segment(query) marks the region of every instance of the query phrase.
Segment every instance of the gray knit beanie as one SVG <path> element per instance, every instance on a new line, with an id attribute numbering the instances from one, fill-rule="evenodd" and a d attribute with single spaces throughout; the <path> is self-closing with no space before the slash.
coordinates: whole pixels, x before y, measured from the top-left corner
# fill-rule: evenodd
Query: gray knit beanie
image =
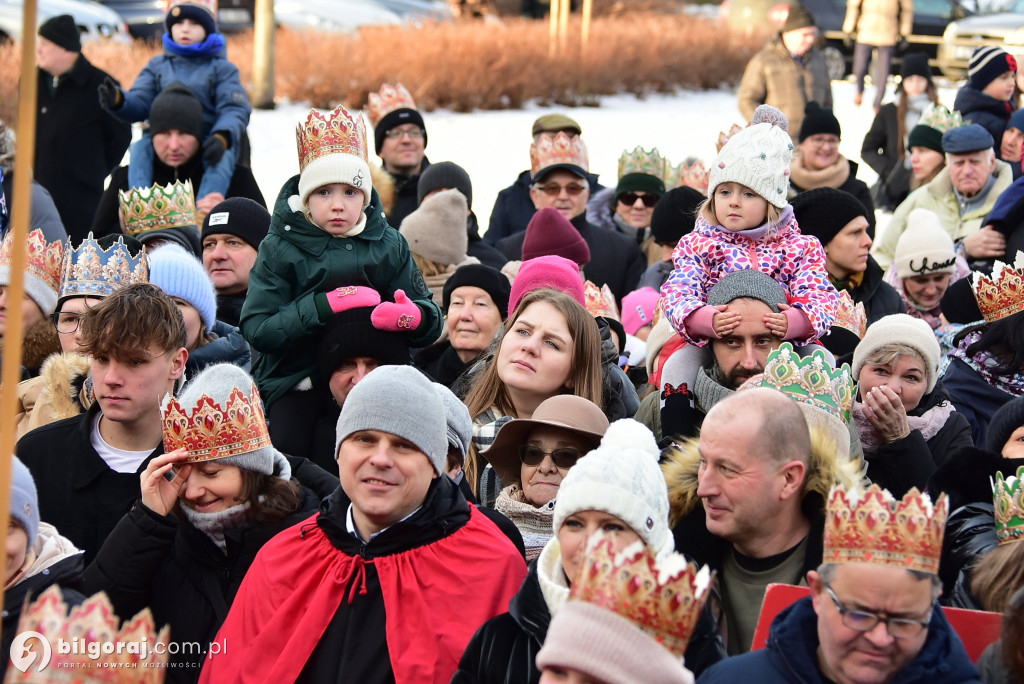
<path id="1" fill-rule="evenodd" d="M 752 298 L 763 302 L 775 313 L 779 312 L 778 304 L 787 302 L 786 293 L 778 282 L 763 272 L 749 269 L 744 269 L 727 274 L 709 290 L 707 298 L 708 305 L 715 306 L 727 304 L 738 298 Z"/>
<path id="2" fill-rule="evenodd" d="M 444 404 L 446 415 L 446 435 L 449 448 L 457 448 L 464 462 L 471 442 L 473 428 L 473 422 L 465 403 L 461 400 L 447 387 L 439 383 L 433 383 L 434 388 Z"/>
<path id="3" fill-rule="evenodd" d="M 29 547 L 34 543 L 37 536 L 40 523 L 37 490 L 32 474 L 19 458 L 12 456 L 12 476 L 10 506 L 10 515 L 26 532 Z"/>
<path id="4" fill-rule="evenodd" d="M 421 173 L 417 186 L 417 201 L 420 205 L 428 193 L 440 189 L 457 189 L 465 196 L 468 207 L 472 208 L 472 184 L 468 173 L 460 166 L 454 163 L 445 161 L 431 164 Z"/>
<path id="5" fill-rule="evenodd" d="M 904 344 L 916 350 L 924 362 L 927 379 L 927 392 L 931 392 L 936 385 L 941 351 L 934 333 L 929 325 L 924 321 L 906 314 L 900 313 L 885 316 L 869 326 L 863 338 L 854 351 L 852 367 L 854 380 L 859 382 L 859 376 L 867 358 L 882 347 L 891 344 Z"/>
<path id="6" fill-rule="evenodd" d="M 421 372 L 410 366 L 381 366 L 369 373 L 353 388 L 345 402 L 337 423 L 335 450 L 336 456 L 343 441 L 353 433 L 364 430 L 376 430 L 389 433 L 407 440 L 423 451 L 439 475 L 444 474 L 446 469 L 448 442 L 445 406 L 431 382 Z"/>
<path id="7" fill-rule="evenodd" d="M 402 221 L 400 232 L 406 239 L 412 252 L 422 257 L 446 266 L 459 264 L 467 259 L 468 235 L 467 230 L 468 208 L 465 196 L 457 188 L 443 191 L 424 200 L 422 204 Z"/>

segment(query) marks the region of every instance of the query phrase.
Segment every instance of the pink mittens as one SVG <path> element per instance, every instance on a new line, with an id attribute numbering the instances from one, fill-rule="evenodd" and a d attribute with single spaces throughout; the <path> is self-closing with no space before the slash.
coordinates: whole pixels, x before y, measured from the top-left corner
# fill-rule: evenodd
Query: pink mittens
<path id="1" fill-rule="evenodd" d="M 381 303 L 381 296 L 377 291 L 369 287 L 361 286 L 344 286 L 325 293 L 329 305 L 334 314 L 354 308 L 369 307 L 378 307 Z"/>
<path id="2" fill-rule="evenodd" d="M 395 290 L 394 303 L 386 302 L 377 304 L 371 314 L 371 322 L 376 329 L 396 332 L 403 331 L 410 332 L 418 328 L 422 319 L 422 313 L 418 306 L 407 297 L 403 290 Z"/>

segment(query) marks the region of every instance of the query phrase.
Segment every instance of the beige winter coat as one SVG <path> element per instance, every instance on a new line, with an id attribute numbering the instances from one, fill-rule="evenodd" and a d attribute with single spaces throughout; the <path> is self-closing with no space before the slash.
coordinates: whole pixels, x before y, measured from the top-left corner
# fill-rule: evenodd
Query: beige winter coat
<path id="1" fill-rule="evenodd" d="M 874 46 L 895 46 L 901 37 L 912 35 L 913 15 L 914 11 L 913 0 L 848 0 L 846 14 L 842 31 L 846 33 L 856 33 L 856 42 Z"/>
<path id="2" fill-rule="evenodd" d="M 53 354 L 43 364 L 39 376 L 18 384 L 18 402 L 16 406 L 16 440 L 32 429 L 81 414 L 91 405 L 93 399 L 81 380 L 89 373 L 90 359 L 80 354 Z"/>

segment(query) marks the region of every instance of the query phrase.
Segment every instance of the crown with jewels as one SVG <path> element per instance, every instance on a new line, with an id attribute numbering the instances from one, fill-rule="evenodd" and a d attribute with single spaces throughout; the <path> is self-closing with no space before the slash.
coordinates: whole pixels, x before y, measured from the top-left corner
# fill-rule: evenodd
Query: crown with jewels
<path id="1" fill-rule="evenodd" d="M 137 236 L 155 230 L 175 228 L 197 225 L 195 200 L 191 180 L 170 182 L 165 188 L 159 184 L 146 188 L 132 188 L 127 191 L 119 191 L 118 196 L 124 225 L 123 232 L 128 235 Z"/>
<path id="2" fill-rule="evenodd" d="M 632 152 L 623 151 L 618 161 L 618 178 L 622 179 L 626 174 L 637 173 L 649 175 L 663 180 L 666 173 L 667 161 L 655 147 L 649 151 L 644 150 L 641 146 L 637 146 Z"/>
<path id="3" fill-rule="evenodd" d="M 676 165 L 667 164 L 665 182 L 666 188 L 670 189 L 683 186 L 690 187 L 706 195 L 707 191 L 710 172 L 701 160 L 693 158 Z"/>
<path id="4" fill-rule="evenodd" d="M 833 488 L 829 497 L 825 525 L 823 563 L 869 563 L 937 574 L 942 548 L 949 503 L 946 495 L 942 494 L 934 504 L 928 495 L 913 488 L 899 501 L 888 492 L 874 484 L 865 490 Z"/>
<path id="5" fill-rule="evenodd" d="M 1024 539 L 1024 464 L 1017 469 L 1016 475 L 1004 479 L 1001 472 L 997 472 L 993 487 L 994 510 L 996 533 L 999 544 L 1015 542 Z"/>
<path id="6" fill-rule="evenodd" d="M 393 85 L 385 83 L 381 87 L 378 93 L 370 93 L 368 97 L 367 111 L 371 124 L 375 128 L 387 114 L 400 109 L 417 109 L 415 102 L 406 87 L 400 83 Z"/>
<path id="7" fill-rule="evenodd" d="M 865 308 L 862 302 L 855 303 L 850 294 L 843 288 L 839 293 L 837 314 L 833 326 L 843 328 L 852 332 L 862 339 L 867 331 L 867 317 Z"/>
<path id="8" fill-rule="evenodd" d="M 934 105 L 924 110 L 918 120 L 917 125 L 923 125 L 943 133 L 951 129 L 961 127 L 965 124 L 959 111 L 955 111 L 951 112 L 948 108 L 942 105 Z"/>
<path id="9" fill-rule="evenodd" d="M 819 408 L 840 419 L 847 425 L 850 421 L 854 397 L 852 373 L 847 363 L 837 370 L 829 364 L 822 349 L 815 350 L 810 356 L 802 358 L 795 352 L 791 343 L 785 341 L 779 348 L 769 354 L 764 368 L 762 386 L 774 388 L 785 393 L 796 401 Z"/>
<path id="10" fill-rule="evenodd" d="M 27 253 L 25 265 L 25 275 L 34 276 L 56 292 L 60 283 L 61 267 L 64 245 L 60 240 L 49 244 L 40 228 L 30 231 L 27 237 Z M 0 244 L 0 267 L 9 269 L 12 263 L 14 234 L 10 230 Z"/>
<path id="11" fill-rule="evenodd" d="M 579 136 L 571 136 L 564 132 L 560 132 L 553 137 L 544 136 L 537 142 L 532 143 L 530 148 L 531 168 L 531 177 L 535 180 L 541 171 L 558 164 L 566 164 L 576 166 L 585 172 L 589 171 L 589 159 L 586 145 Z"/>
<path id="12" fill-rule="evenodd" d="M 236 387 L 232 391 L 223 407 L 207 395 L 201 395 L 190 415 L 174 398 L 168 400 L 163 412 L 163 439 L 165 451 L 169 452 L 185 447 L 189 452 L 188 463 L 200 462 L 244 454 L 272 446 L 261 398 L 254 382 L 248 396 Z"/>
<path id="13" fill-rule="evenodd" d="M 976 271 L 973 276 L 972 285 L 976 300 L 986 322 L 996 321 L 1024 311 L 1024 252 L 1018 251 L 1013 266 L 996 260 L 990 276 Z"/>
<path id="14" fill-rule="evenodd" d="M 600 287 L 588 280 L 584 284 L 584 300 L 586 309 L 592 316 L 597 317 L 599 316 L 620 321 L 620 316 L 616 305 L 614 296 L 606 283 Z"/>
<path id="15" fill-rule="evenodd" d="M 743 126 L 734 123 L 728 131 L 720 131 L 718 137 L 716 144 L 716 152 L 720 152 L 730 138 L 743 129 Z"/>
<path id="16" fill-rule="evenodd" d="M 74 682 L 84 684 L 160 684 L 165 678 L 170 630 L 166 625 L 158 634 L 149 608 L 145 609 L 118 629 L 120 621 L 106 595 L 102 592 L 89 597 L 81 604 L 69 610 L 57 585 L 50 585 L 35 602 L 25 606 L 17 627 L 17 633 L 32 631 L 41 634 L 49 645 L 51 657 L 47 666 L 39 672 L 45 654 L 40 652 L 40 640 L 33 638 L 25 641 L 25 647 L 32 647 L 34 655 L 24 673 L 12 666 L 7 667 L 6 683 L 56 684 Z M 156 653 L 158 644 L 162 644 L 161 653 Z M 97 656 L 90 658 L 90 649 Z"/>
<path id="17" fill-rule="evenodd" d="M 571 588 L 569 600 L 583 601 L 600 607 L 629 620 L 671 652 L 682 657 L 709 594 L 712 574 L 706 565 L 701 570 L 676 553 L 659 562 L 650 548 L 638 541 L 617 554 L 612 551 L 610 540 L 603 539 L 590 550 Z"/>
<path id="18" fill-rule="evenodd" d="M 149 266 L 145 250 L 141 251 L 138 256 L 133 257 L 120 237 L 109 249 L 104 250 L 90 232 L 77 249 L 73 248 L 69 239 L 64 249 L 62 272 L 58 297 L 81 296 L 104 297 L 127 285 L 148 282 Z"/>
<path id="19" fill-rule="evenodd" d="M 312 162 L 320 158 L 336 154 L 345 154 L 359 157 L 366 162 L 368 157 L 366 130 L 363 117 L 358 114 L 353 114 L 340 105 L 325 115 L 314 109 L 310 111 L 305 122 L 296 126 L 296 135 L 300 173 Z"/>

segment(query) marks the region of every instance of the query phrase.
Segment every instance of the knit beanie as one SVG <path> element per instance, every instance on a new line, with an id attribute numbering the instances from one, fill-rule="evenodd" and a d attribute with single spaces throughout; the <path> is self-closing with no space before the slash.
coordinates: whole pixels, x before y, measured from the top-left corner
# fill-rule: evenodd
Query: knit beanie
<path id="1" fill-rule="evenodd" d="M 986 449 L 991 452 L 999 454 L 1014 431 L 1024 425 L 1024 397 L 1016 397 L 1003 405 L 993 416 L 989 423 L 986 433 Z"/>
<path id="2" fill-rule="evenodd" d="M 444 404 L 431 382 L 421 372 L 410 366 L 381 366 L 370 372 L 350 392 L 337 421 L 335 451 L 336 455 L 343 441 L 353 433 L 364 430 L 375 430 L 389 433 L 404 439 L 417 446 L 428 458 L 438 475 L 445 475 L 448 445 L 446 412 Z"/>
<path id="3" fill-rule="evenodd" d="M 449 189 L 436 194 L 423 201 L 418 208 L 403 219 L 399 231 L 406 239 L 412 252 L 424 258 L 445 266 L 454 265 L 466 260 L 466 252 L 468 245 L 467 223 L 468 219 L 468 210 L 466 197 L 458 189 Z"/>
<path id="4" fill-rule="evenodd" d="M 992 134 L 984 127 L 976 123 L 969 124 L 948 130 L 942 135 L 942 145 L 944 153 L 953 154 L 965 154 L 993 148 L 995 144 Z"/>
<path id="5" fill-rule="evenodd" d="M 953 240 L 943 228 L 937 215 L 932 211 L 920 207 L 912 210 L 907 217 L 907 226 L 897 242 L 892 266 L 900 278 L 905 278 L 936 273 L 947 273 L 952 274 L 955 270 L 956 255 Z"/>
<path id="6" fill-rule="evenodd" d="M 151 135 L 174 129 L 190 134 L 202 142 L 204 138 L 204 126 L 203 107 L 199 99 L 191 89 L 180 81 L 175 81 L 167 85 L 153 100 L 148 118 Z"/>
<path id="7" fill-rule="evenodd" d="M 805 115 L 799 133 L 798 139 L 801 143 L 808 137 L 819 134 L 832 134 L 841 138 L 841 130 L 839 121 L 835 116 L 832 109 L 823 107 L 816 102 L 810 101 L 805 106 Z"/>
<path id="8" fill-rule="evenodd" d="M 372 325 L 371 314 L 374 307 L 357 307 L 340 312 L 331 316 L 323 328 L 318 346 L 317 361 L 322 380 L 326 383 L 334 372 L 345 360 L 361 357 L 376 359 L 381 365 L 408 365 L 410 361 L 409 339 L 406 333 L 381 330 Z"/>
<path id="9" fill-rule="evenodd" d="M 622 298 L 622 324 L 627 334 L 633 335 L 644 326 L 653 324 L 654 313 L 660 297 L 659 292 L 651 287 L 643 287 L 628 294 Z"/>
<path id="10" fill-rule="evenodd" d="M 660 196 L 664 195 L 666 191 L 664 181 L 656 176 L 644 173 L 630 173 L 622 176 L 619 180 L 615 191 L 616 197 L 622 193 L 640 191 L 650 194 Z"/>
<path id="11" fill-rule="evenodd" d="M 216 319 L 216 293 L 213 285 L 199 261 L 176 244 L 165 244 L 149 253 L 150 273 L 150 283 L 159 287 L 169 296 L 183 299 L 198 311 L 206 333 L 211 333 Z"/>
<path id="12" fill-rule="evenodd" d="M 919 123 L 913 128 L 908 136 L 907 146 L 907 150 L 911 150 L 914 147 L 922 147 L 933 150 L 940 153 L 944 152 L 942 144 L 943 133 L 937 129 Z"/>
<path id="13" fill-rule="evenodd" d="M 789 6 L 787 18 L 780 32 L 783 33 L 804 28 L 816 26 L 816 22 L 812 14 L 799 2 L 792 2 Z"/>
<path id="14" fill-rule="evenodd" d="M 616 421 L 609 426 L 598 448 L 579 459 L 562 481 L 556 501 L 553 520 L 553 531 L 557 534 L 566 518 L 581 511 L 598 510 L 619 517 L 661 558 L 674 550 L 674 540 L 668 525 L 669 508 L 667 486 L 659 464 L 660 452 L 652 432 L 641 423 L 629 418 Z"/>
<path id="15" fill-rule="evenodd" d="M 216 20 L 211 10 L 207 7 L 197 2 L 181 2 L 172 6 L 165 17 L 164 23 L 166 32 L 170 33 L 172 25 L 184 19 L 190 19 L 201 25 L 205 31 L 207 37 L 217 32 Z"/>
<path id="16" fill-rule="evenodd" d="M 975 49 L 968 64 L 968 78 L 971 86 L 980 92 L 999 76 L 1008 71 L 1016 72 L 1017 66 L 1015 58 L 1000 47 L 994 46 L 983 46 Z"/>
<path id="17" fill-rule="evenodd" d="M 901 78 L 905 79 L 911 76 L 920 76 L 927 79 L 931 84 L 932 80 L 932 72 L 928 60 L 928 55 L 923 52 L 910 52 L 903 55 L 900 73 Z"/>
<path id="18" fill-rule="evenodd" d="M 902 344 L 913 348 L 923 360 L 927 377 L 927 392 L 931 392 L 936 385 L 941 353 L 938 342 L 932 329 L 924 320 L 900 313 L 885 316 L 869 326 L 864 337 L 854 352 L 852 367 L 854 379 L 859 382 L 859 376 L 866 359 L 882 347 L 892 344 Z"/>
<path id="19" fill-rule="evenodd" d="M 372 197 L 372 177 L 366 158 L 365 129 L 360 112 L 351 112 L 340 105 L 324 117 L 312 109 L 308 114 L 305 123 L 297 125 L 296 136 L 300 162 L 298 189 L 302 211 L 308 215 L 308 198 L 317 188 L 336 183 L 347 184 L 361 191 L 363 195 L 363 210 L 369 205 Z M 339 138 L 330 145 L 322 145 L 311 132 L 323 126 L 336 130 Z M 353 228 L 361 230 L 365 225 L 365 212 Z M 294 211 L 300 207 L 292 207 Z"/>
<path id="20" fill-rule="evenodd" d="M 508 307 L 509 316 L 515 311 L 523 297 L 528 293 L 536 289 L 547 288 L 558 290 L 568 295 L 585 307 L 584 284 L 579 268 L 574 262 L 556 255 L 548 255 L 527 260 L 523 262 L 511 286 Z"/>
<path id="21" fill-rule="evenodd" d="M 798 193 L 791 202 L 795 217 L 803 234 L 816 236 L 823 246 L 827 246 L 832 240 L 849 222 L 858 217 L 867 217 L 867 211 L 862 203 L 850 193 L 835 188 L 821 187 Z"/>
<path id="22" fill-rule="evenodd" d="M 433 386 L 444 406 L 446 417 L 446 436 L 449 449 L 454 448 L 458 450 L 464 462 L 470 446 L 473 432 L 473 422 L 465 403 L 460 399 L 447 387 L 439 383 L 433 383 Z"/>
<path id="23" fill-rule="evenodd" d="M 176 227 L 151 230 L 138 234 L 138 239 L 151 250 L 157 248 L 163 244 L 172 244 L 179 247 L 196 258 L 201 259 L 202 249 L 199 231 L 196 226 L 190 225 Z"/>
<path id="24" fill-rule="evenodd" d="M 232 197 L 214 206 L 204 219 L 201 232 L 201 238 L 205 239 L 208 235 L 223 234 L 233 235 L 241 239 L 256 250 L 267 235 L 271 221 L 271 214 L 256 201 L 245 197 Z"/>
<path id="25" fill-rule="evenodd" d="M 942 313 L 950 323 L 965 325 L 983 320 L 983 315 L 979 307 L 972 285 L 972 278 L 962 278 L 950 284 L 940 302 L 940 309 Z"/>
<path id="26" fill-rule="evenodd" d="M 712 197 L 717 186 L 726 182 L 735 182 L 750 188 L 773 205 L 781 209 L 788 204 L 787 194 L 793 151 L 793 145 L 790 136 L 782 127 L 768 123 L 759 123 L 742 129 L 728 140 L 711 167 L 708 186 L 708 197 Z"/>
<path id="27" fill-rule="evenodd" d="M 504 274 L 490 266 L 483 264 L 468 264 L 458 267 L 443 285 L 443 292 L 442 307 L 444 312 L 448 311 L 453 291 L 459 287 L 468 286 L 480 288 L 489 294 L 493 302 L 498 309 L 503 320 L 507 318 L 509 310 L 509 301 L 511 290 L 511 284 Z"/>
<path id="28" fill-rule="evenodd" d="M 744 269 L 729 273 L 723 277 L 708 291 L 707 304 L 711 306 L 725 305 L 739 298 L 749 298 L 759 300 L 768 306 L 773 312 L 779 313 L 779 303 L 787 303 L 786 293 L 782 287 L 775 279 L 760 271 L 749 269 Z"/>
<path id="29" fill-rule="evenodd" d="M 426 147 L 428 140 L 424 121 L 421 114 L 417 110 L 410 108 L 400 108 L 392 111 L 383 116 L 376 126 L 374 131 L 375 141 L 375 150 L 378 156 L 383 145 L 388 130 L 407 124 L 416 124 L 423 132 L 424 149 Z"/>
<path id="30" fill-rule="evenodd" d="M 676 245 L 683 236 L 691 232 L 695 224 L 697 211 L 700 205 L 706 198 L 703 194 L 696 190 L 687 186 L 673 188 L 663 195 L 653 209 L 650 228 L 653 240 L 660 244 Z"/>
<path id="31" fill-rule="evenodd" d="M 65 50 L 71 52 L 82 52 L 80 32 L 75 22 L 74 17 L 68 14 L 62 14 L 50 18 L 39 26 L 38 35 L 50 41 Z"/>
<path id="32" fill-rule="evenodd" d="M 1014 128 L 1018 130 L 1024 131 L 1024 108 L 1014 111 L 1009 120 L 1006 127 L 1009 128 Z"/>
<path id="33" fill-rule="evenodd" d="M 10 517 L 18 523 L 26 533 L 29 548 L 34 542 L 37 536 L 40 523 L 37 489 L 32 474 L 18 457 L 12 456 L 12 474 L 10 508 Z"/>
<path id="34" fill-rule="evenodd" d="M 521 252 L 524 261 L 544 256 L 555 255 L 574 261 L 581 269 L 589 262 L 591 257 L 589 247 L 574 225 L 557 210 L 550 206 L 536 211 L 527 226 Z"/>
<path id="35" fill-rule="evenodd" d="M 472 184 L 469 174 L 460 166 L 452 162 L 447 161 L 430 164 L 421 174 L 417 186 L 417 204 L 422 204 L 425 196 L 436 189 L 457 189 L 465 197 L 468 208 L 472 209 Z"/>

